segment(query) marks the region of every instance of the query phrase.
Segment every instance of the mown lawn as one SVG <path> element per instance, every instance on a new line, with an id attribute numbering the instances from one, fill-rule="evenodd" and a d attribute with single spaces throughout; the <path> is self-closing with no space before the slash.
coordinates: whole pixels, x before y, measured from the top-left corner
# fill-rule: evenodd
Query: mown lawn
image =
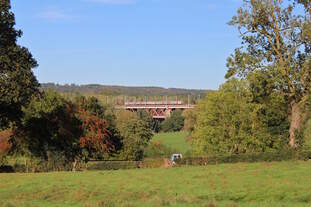
<path id="1" fill-rule="evenodd" d="M 251 164 L 243 163 L 201 167 L 185 167 L 166 169 L 152 169 L 109 171 L 83 172 L 73 173 L 69 172 L 34 174 L 0 174 L 0 206 L 16 206 L 20 207 L 27 206 L 31 207 L 72 206 L 90 207 L 109 206 L 207 206 L 211 207 L 216 206 L 233 207 L 237 206 L 248 207 L 271 206 L 276 207 L 311 206 L 311 162 L 280 162 L 278 163 L 259 163 Z"/>
<path id="2" fill-rule="evenodd" d="M 153 141 L 159 141 L 163 143 L 165 145 L 173 149 L 177 150 L 176 154 L 177 153 L 186 153 L 190 148 L 190 147 L 189 143 L 186 142 L 186 138 L 188 134 L 187 132 L 177 132 L 173 133 L 161 133 L 155 134 L 152 140 Z"/>

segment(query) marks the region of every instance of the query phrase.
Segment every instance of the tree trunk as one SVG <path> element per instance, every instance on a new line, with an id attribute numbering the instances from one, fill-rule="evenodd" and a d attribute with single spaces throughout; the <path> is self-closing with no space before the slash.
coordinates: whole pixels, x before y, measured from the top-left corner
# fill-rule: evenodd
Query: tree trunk
<path id="1" fill-rule="evenodd" d="M 290 135 L 290 139 L 289 143 L 292 148 L 295 148 L 296 146 L 295 132 L 299 130 L 300 129 L 301 121 L 301 113 L 300 108 L 298 103 L 294 102 L 291 105 L 291 110 L 290 125 L 290 129 L 289 131 Z"/>

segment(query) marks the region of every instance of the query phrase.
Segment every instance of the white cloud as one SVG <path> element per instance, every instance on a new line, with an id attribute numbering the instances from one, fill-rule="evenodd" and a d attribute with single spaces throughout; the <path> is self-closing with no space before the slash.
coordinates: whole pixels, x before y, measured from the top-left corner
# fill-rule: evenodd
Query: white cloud
<path id="1" fill-rule="evenodd" d="M 87 0 L 85 1 L 97 3 L 108 4 L 135 4 L 136 2 L 136 0 Z"/>
<path id="2" fill-rule="evenodd" d="M 54 9 L 48 9 L 41 12 L 37 15 L 38 18 L 51 21 L 68 20 L 70 20 L 74 18 L 74 16 L 73 16 L 67 12 L 66 11 L 53 8 Z"/>

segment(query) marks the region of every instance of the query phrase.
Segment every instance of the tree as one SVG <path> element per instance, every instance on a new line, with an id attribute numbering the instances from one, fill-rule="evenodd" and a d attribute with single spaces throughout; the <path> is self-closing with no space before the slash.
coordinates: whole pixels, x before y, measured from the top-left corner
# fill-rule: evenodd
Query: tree
<path id="1" fill-rule="evenodd" d="M 184 129 L 189 132 L 192 132 L 193 131 L 197 121 L 197 116 L 196 109 L 188 109 L 184 111 L 183 111 L 182 115 L 184 118 Z"/>
<path id="2" fill-rule="evenodd" d="M 83 135 L 80 138 L 80 146 L 82 150 L 83 159 L 86 161 L 91 158 L 99 159 L 111 156 L 115 151 L 115 147 L 112 139 L 113 135 L 111 133 L 108 129 L 108 122 L 103 119 L 91 114 L 83 110 L 79 110 L 79 117 L 82 122 Z"/>
<path id="3" fill-rule="evenodd" d="M 151 130 L 152 130 L 157 133 L 158 132 L 160 131 L 160 121 L 152 118 L 152 117 L 147 111 L 143 110 L 138 110 L 137 112 L 137 116 L 143 121 L 147 123 Z"/>
<path id="4" fill-rule="evenodd" d="M 98 99 L 94 97 L 87 98 L 83 96 L 80 96 L 75 99 L 74 105 L 75 104 L 78 115 L 81 120 L 83 124 L 82 128 L 84 129 L 84 136 L 81 141 L 87 152 L 88 156 L 99 159 L 104 157 L 111 156 L 115 153 L 121 149 L 122 145 L 120 136 L 116 126 L 116 118 L 115 113 L 113 108 L 109 106 L 104 106 L 100 103 Z"/>
<path id="5" fill-rule="evenodd" d="M 7 154 L 10 150 L 12 146 L 9 140 L 12 135 L 12 130 L 3 130 L 5 131 L 0 131 L 0 167 L 6 165 L 7 163 L 6 156 Z"/>
<path id="6" fill-rule="evenodd" d="M 36 61 L 32 56 L 28 49 L 17 44 L 17 39 L 22 36 L 22 31 L 14 29 L 15 23 L 15 19 L 14 14 L 9 10 L 11 9 L 10 0 L 1 0 L 0 3 L 0 129 L 7 128 L 10 122 L 19 122 L 22 116 L 22 107 L 28 104 L 32 95 L 38 93 L 38 89 L 39 85 L 32 71 L 37 65 Z"/>
<path id="7" fill-rule="evenodd" d="M 154 121 L 152 117 L 149 113 L 144 110 L 138 110 L 137 112 L 137 116 L 142 120 L 145 122 L 146 122 L 150 129 L 153 129 L 154 127 Z"/>
<path id="8" fill-rule="evenodd" d="M 242 46 L 235 50 L 235 54 L 228 58 L 228 70 L 226 78 L 237 77 L 244 78 L 259 71 L 266 73 L 266 77 L 271 83 L 268 88 L 264 88 L 264 90 L 279 91 L 285 98 L 287 102 L 289 115 L 290 125 L 289 129 L 290 139 L 289 143 L 291 147 L 297 147 L 297 141 L 294 137 L 301 128 L 303 120 L 301 107 L 304 103 L 311 89 L 311 62 L 310 55 L 311 51 L 310 24 L 310 15 L 307 8 L 303 13 L 299 9 L 295 10 L 296 4 L 290 1 L 276 0 L 254 0 L 248 1 L 244 0 L 244 6 L 239 9 L 237 15 L 232 18 L 230 25 L 237 26 L 239 30 L 242 40 Z M 305 4 L 306 8 L 310 7 L 309 1 L 298 1 Z"/>
<path id="9" fill-rule="evenodd" d="M 287 144 L 287 139 L 283 138 L 287 136 L 287 113 L 281 98 L 275 93 L 270 100 L 263 104 L 255 102 L 256 98 L 252 95 L 252 90 L 250 90 L 248 81 L 242 80 L 232 79 L 220 87 L 219 91 L 207 94 L 205 100 L 198 106 L 197 121 L 192 137 L 192 142 L 195 151 L 199 154 L 235 154 L 257 152 L 263 152 L 281 149 Z"/>
<path id="10" fill-rule="evenodd" d="M 64 155 L 68 162 L 73 162 L 76 157 L 80 156 L 80 150 L 79 141 L 83 133 L 80 120 L 77 116 L 73 104 L 64 100 L 60 95 L 52 91 L 41 94 L 41 97 L 34 97 L 26 108 L 23 109 L 24 115 L 22 122 L 19 128 L 15 129 L 15 133 L 13 141 L 14 147 L 18 152 L 27 156 L 39 158 L 45 160 L 49 159 L 49 153 L 56 155 Z"/>
<path id="11" fill-rule="evenodd" d="M 144 150 L 148 144 L 152 137 L 152 132 L 147 123 L 142 120 L 138 118 L 136 114 L 128 111 L 119 111 L 117 115 L 117 127 L 121 136 L 123 146 L 120 155 L 121 158 L 127 160 L 141 160 L 144 154 Z"/>
<path id="12" fill-rule="evenodd" d="M 165 132 L 176 132 L 182 130 L 184 126 L 184 117 L 182 116 L 182 112 L 181 110 L 177 110 L 173 112 L 172 112 L 171 116 L 161 123 L 161 129 Z"/>

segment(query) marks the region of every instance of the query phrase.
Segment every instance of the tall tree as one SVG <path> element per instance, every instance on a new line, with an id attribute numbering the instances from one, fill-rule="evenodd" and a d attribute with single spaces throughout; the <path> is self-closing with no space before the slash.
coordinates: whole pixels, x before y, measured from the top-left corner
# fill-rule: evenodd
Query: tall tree
<path id="1" fill-rule="evenodd" d="M 311 89 L 311 63 L 310 58 L 311 54 L 310 17 L 308 6 L 310 5 L 307 1 L 299 0 L 300 3 L 304 3 L 306 9 L 302 11 L 297 8 L 296 2 L 279 0 L 244 0 L 244 6 L 238 9 L 237 15 L 233 17 L 230 24 L 238 28 L 242 39 L 242 46 L 235 50 L 235 54 L 228 58 L 228 72 L 226 76 L 228 78 L 235 76 L 242 78 L 246 77 L 250 74 L 262 71 L 268 75 L 269 82 L 273 82 L 273 86 L 272 90 L 280 91 L 287 100 L 290 123 L 289 133 L 290 133 L 289 145 L 295 148 L 296 144 L 295 134 L 300 130 L 302 123 L 302 106 Z"/>
<path id="2" fill-rule="evenodd" d="M 120 158 L 127 160 L 141 160 L 143 157 L 145 148 L 146 148 L 153 135 L 152 131 L 147 123 L 139 118 L 137 114 L 127 111 L 118 111 L 117 116 L 117 127 L 119 131 L 122 138 L 122 142 L 123 146 L 120 154 Z"/>
<path id="3" fill-rule="evenodd" d="M 0 3 L 0 129 L 8 127 L 9 123 L 19 121 L 22 115 L 22 106 L 25 106 L 29 101 L 31 96 L 38 91 L 38 87 L 39 85 L 32 71 L 37 65 L 36 61 L 32 56 L 28 49 L 17 44 L 17 39 L 22 36 L 22 31 L 14 29 L 15 23 L 15 19 L 14 14 L 10 11 L 11 7 L 10 0 L 1 0 Z"/>

